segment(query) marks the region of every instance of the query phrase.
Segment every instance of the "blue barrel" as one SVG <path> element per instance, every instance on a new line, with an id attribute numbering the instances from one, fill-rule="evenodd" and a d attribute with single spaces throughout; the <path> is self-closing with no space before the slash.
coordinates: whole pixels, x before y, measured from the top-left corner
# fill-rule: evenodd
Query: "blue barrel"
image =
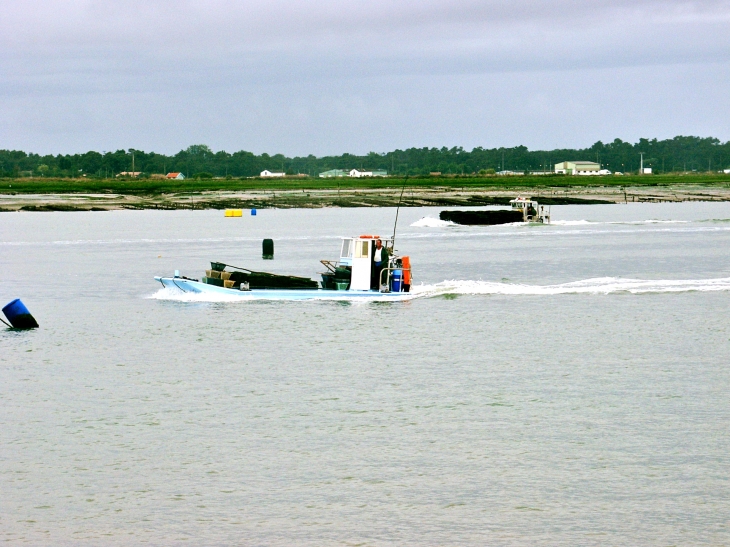
<path id="1" fill-rule="evenodd" d="M 251 214 L 252 216 L 256 216 L 257 215 L 257 211 L 254 207 L 254 209 L 251 209 Z"/>
<path id="2" fill-rule="evenodd" d="M 402 282 L 402 270 L 398 269 L 394 270 L 391 277 L 392 281 L 392 292 L 401 292 Z"/>
<path id="3" fill-rule="evenodd" d="M 4 307 L 2 310 L 10 323 L 14 328 L 21 329 L 27 329 L 38 328 L 39 325 L 20 299 L 15 299 Z"/>

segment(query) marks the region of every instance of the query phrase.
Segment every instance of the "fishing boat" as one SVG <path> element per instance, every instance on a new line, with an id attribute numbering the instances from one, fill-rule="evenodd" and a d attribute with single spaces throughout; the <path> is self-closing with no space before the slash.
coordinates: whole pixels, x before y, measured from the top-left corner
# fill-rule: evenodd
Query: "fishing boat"
<path id="1" fill-rule="evenodd" d="M 550 223 L 550 211 L 545 209 L 545 205 L 539 205 L 537 201 L 524 197 L 519 196 L 509 202 L 511 207 L 509 210 L 461 211 L 455 210 L 441 211 L 439 216 L 440 220 L 453 222 L 457 224 L 468 225 L 495 225 L 513 223 Z"/>
<path id="2" fill-rule="evenodd" d="M 180 275 L 179 270 L 171 277 L 154 277 L 164 288 L 175 289 L 186 293 L 227 295 L 248 299 L 293 300 L 326 299 L 360 300 L 375 299 L 380 300 L 403 299 L 410 290 L 412 276 L 409 256 L 398 256 L 394 250 L 394 238 L 382 238 L 376 235 L 362 235 L 342 239 L 339 261 L 320 260 L 327 271 L 321 273 L 321 281 L 300 277 L 260 272 L 219 262 L 211 262 L 211 267 L 200 280 Z M 375 258 L 387 252 L 387 259 L 378 264 Z M 377 245 L 378 241 L 382 242 L 380 253 Z"/>

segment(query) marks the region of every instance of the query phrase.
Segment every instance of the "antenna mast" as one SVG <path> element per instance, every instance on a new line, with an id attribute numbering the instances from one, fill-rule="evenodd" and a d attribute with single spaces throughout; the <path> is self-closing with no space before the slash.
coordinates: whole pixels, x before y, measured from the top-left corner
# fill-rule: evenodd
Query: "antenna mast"
<path id="1" fill-rule="evenodd" d="M 399 211 L 408 176 L 406 174 L 404 181 L 399 200 L 397 208 L 392 239 L 393 243 L 393 251 L 395 248 L 395 240 Z"/>

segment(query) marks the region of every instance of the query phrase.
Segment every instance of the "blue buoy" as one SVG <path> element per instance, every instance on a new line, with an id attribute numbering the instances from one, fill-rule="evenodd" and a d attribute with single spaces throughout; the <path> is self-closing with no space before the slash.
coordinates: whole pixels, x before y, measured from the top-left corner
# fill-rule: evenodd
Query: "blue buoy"
<path id="1" fill-rule="evenodd" d="M 15 299 L 4 307 L 2 311 L 5 315 L 13 328 L 20 329 L 29 329 L 38 328 L 39 325 L 20 299 Z"/>
<path id="2" fill-rule="evenodd" d="M 256 216 L 257 215 L 257 211 L 254 207 L 254 209 L 251 209 L 251 214 L 252 216 Z"/>

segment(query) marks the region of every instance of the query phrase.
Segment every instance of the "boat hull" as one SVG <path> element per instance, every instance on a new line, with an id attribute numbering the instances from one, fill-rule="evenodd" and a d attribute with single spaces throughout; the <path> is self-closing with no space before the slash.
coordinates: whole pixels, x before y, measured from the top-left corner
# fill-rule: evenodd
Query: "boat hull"
<path id="1" fill-rule="evenodd" d="M 347 290 L 343 291 L 316 289 L 254 289 L 246 291 L 221 287 L 179 277 L 160 277 L 156 276 L 155 280 L 159 281 L 165 288 L 176 289 L 184 293 L 201 294 L 215 294 L 238 298 L 245 300 L 319 300 L 401 300 L 410 298 L 410 293 L 383 293 L 376 291 L 359 291 Z"/>

